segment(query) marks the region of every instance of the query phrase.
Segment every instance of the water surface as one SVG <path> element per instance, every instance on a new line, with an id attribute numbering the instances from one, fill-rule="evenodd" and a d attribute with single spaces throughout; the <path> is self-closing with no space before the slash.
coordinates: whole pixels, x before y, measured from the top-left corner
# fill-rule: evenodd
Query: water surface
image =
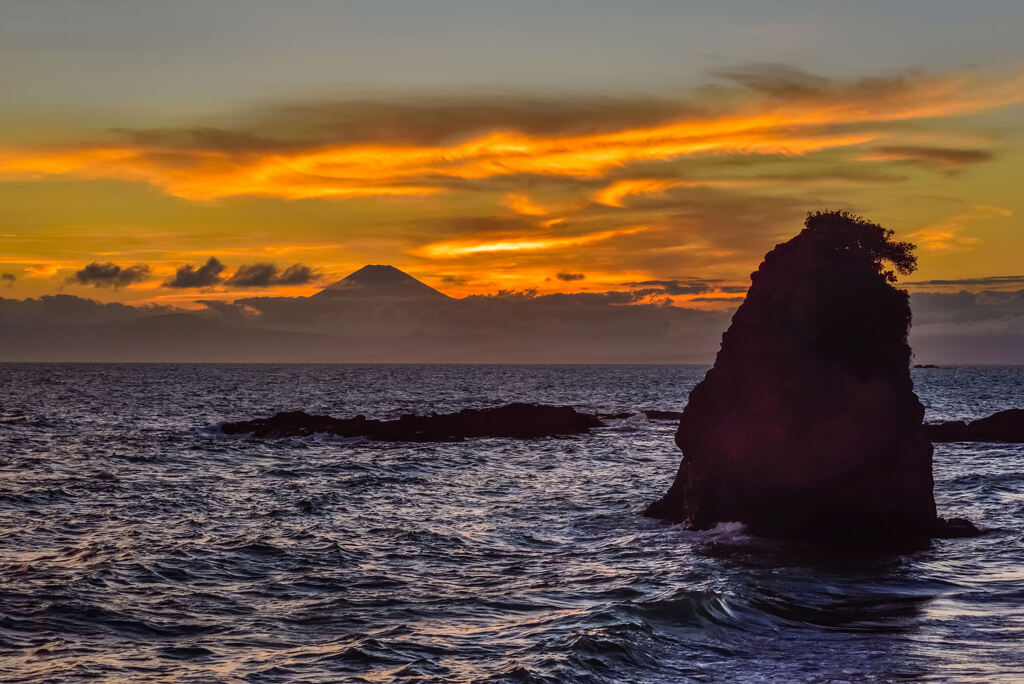
<path id="1" fill-rule="evenodd" d="M 903 554 L 829 550 L 753 538 L 733 523 L 699 534 L 640 517 L 640 510 L 669 486 L 680 456 L 672 441 L 674 424 L 635 417 L 615 421 L 587 436 L 536 441 L 490 439 L 454 444 L 386 444 L 313 438 L 263 441 L 218 434 L 215 424 L 292 409 L 380 418 L 530 400 L 607 413 L 651 408 L 680 410 L 704 366 L 452 366 L 76 365 L 0 364 L 0 678 L 16 682 L 96 677 L 108 681 L 549 681 L 554 682 L 963 680 L 1024 678 L 1024 446 L 948 443 L 935 447 L 936 496 L 942 515 L 968 517 L 993 531 L 977 539 L 935 541 L 929 549 Z M 974 418 L 1024 403 L 1022 368 L 960 367 L 913 371 L 929 419 Z"/>

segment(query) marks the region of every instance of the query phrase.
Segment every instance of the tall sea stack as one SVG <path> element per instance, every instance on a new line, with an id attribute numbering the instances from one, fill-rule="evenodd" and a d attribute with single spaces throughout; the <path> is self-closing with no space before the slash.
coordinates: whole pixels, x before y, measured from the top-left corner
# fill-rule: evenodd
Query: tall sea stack
<path id="1" fill-rule="evenodd" d="M 908 293 L 893 286 L 896 271 L 907 275 L 917 266 L 912 244 L 892 241 L 892 232 L 846 212 L 821 212 L 809 215 L 800 234 L 769 252 L 753 277 L 747 296 L 733 317 L 713 367 L 691 393 L 675 438 L 684 455 L 673 484 L 664 497 L 648 506 L 644 514 L 706 529 L 719 522 L 740 521 L 755 533 L 784 538 L 884 542 L 923 540 L 936 535 L 945 523 L 936 517 L 932 473 L 932 446 L 922 426 L 924 408 L 913 391 L 907 336 L 911 320 Z"/>

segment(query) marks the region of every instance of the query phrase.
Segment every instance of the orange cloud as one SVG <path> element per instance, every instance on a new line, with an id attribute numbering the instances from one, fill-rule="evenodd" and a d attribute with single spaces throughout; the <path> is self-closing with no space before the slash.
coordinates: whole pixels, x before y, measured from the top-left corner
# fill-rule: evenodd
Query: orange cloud
<path id="1" fill-rule="evenodd" d="M 649 229 L 648 225 L 602 231 L 582 235 L 565 237 L 554 237 L 540 236 L 489 241 L 474 239 L 444 241 L 432 243 L 410 251 L 414 254 L 432 259 L 447 259 L 484 253 L 503 252 L 534 252 L 588 244 L 621 236 L 635 234 Z"/>
<path id="2" fill-rule="evenodd" d="M 897 87 L 829 93 L 828 97 L 795 97 L 788 101 L 770 99 L 744 105 L 725 113 L 590 134 L 529 134 L 514 130 L 498 130 L 457 143 L 424 145 L 375 143 L 331 144 L 302 149 L 236 149 L 162 146 L 152 141 L 130 145 L 80 146 L 0 151 L 0 179 L 36 179 L 60 175 L 147 182 L 183 199 L 202 200 L 241 195 L 264 195 L 291 199 L 384 196 L 422 196 L 442 191 L 451 180 L 470 181 L 523 174 L 594 179 L 632 164 L 676 159 L 693 155 L 722 154 L 755 155 L 801 155 L 825 149 L 863 144 L 879 139 L 879 123 L 959 115 L 1024 101 L 1024 79 L 979 84 L 966 76 L 908 80 Z M 509 199 L 514 210 L 530 213 L 544 210 L 521 197 Z"/>
<path id="3" fill-rule="evenodd" d="M 691 181 L 657 178 L 643 178 L 617 181 L 595 193 L 593 197 L 594 201 L 607 206 L 622 208 L 626 206 L 624 201 L 626 197 L 637 195 L 648 195 L 679 187 L 696 188 L 732 188 L 764 185 L 767 181 L 749 180 L 731 180 Z"/>
<path id="4" fill-rule="evenodd" d="M 970 223 L 979 221 L 1012 216 L 1012 211 L 998 207 L 983 205 L 978 205 L 964 212 L 908 235 L 925 251 L 951 251 L 971 248 L 980 242 L 979 238 L 962 235 L 962 230 Z"/>
<path id="5" fill-rule="evenodd" d="M 61 271 L 70 267 L 74 262 L 49 262 L 47 263 L 38 263 L 26 265 L 24 269 L 25 276 L 31 278 L 49 278 L 57 274 Z"/>
<path id="6" fill-rule="evenodd" d="M 594 200 L 601 204 L 614 207 L 624 207 L 623 199 L 628 196 L 639 194 L 650 194 L 686 184 L 691 185 L 682 181 L 676 181 L 669 179 L 633 179 L 618 181 L 594 194 Z"/>
<path id="7" fill-rule="evenodd" d="M 519 214 L 527 216 L 545 216 L 550 213 L 549 209 L 532 201 L 528 194 L 522 193 L 508 193 L 504 199 L 504 205 Z"/>

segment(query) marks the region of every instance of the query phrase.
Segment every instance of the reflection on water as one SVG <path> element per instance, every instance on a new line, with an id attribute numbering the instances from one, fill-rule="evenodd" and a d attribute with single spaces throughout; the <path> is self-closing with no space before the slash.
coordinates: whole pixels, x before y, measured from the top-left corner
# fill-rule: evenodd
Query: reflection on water
<path id="1" fill-rule="evenodd" d="M 679 409 L 705 369 L 693 367 L 207 366 L 0 365 L 0 653 L 0 671 L 28 682 L 90 676 L 113 681 L 196 681 L 399 680 L 583 681 L 1013 679 L 1024 675 L 1024 543 L 1024 449 L 1015 445 L 939 445 L 935 457 L 937 499 L 944 514 L 970 517 L 994 531 L 977 539 L 936 541 L 929 549 L 899 556 L 860 549 L 825 549 L 753 538 L 735 523 L 698 533 L 662 525 L 637 515 L 670 481 L 678 461 L 670 423 L 634 417 L 613 421 L 586 437 L 528 442 L 480 440 L 456 444 L 385 444 L 317 439 L 262 441 L 220 435 L 211 425 L 288 409 L 378 417 L 531 400 L 608 413 L 646 409 Z M 915 370 L 915 380 L 932 419 L 978 417 L 1023 400 L 1024 370 L 1001 368 Z"/>

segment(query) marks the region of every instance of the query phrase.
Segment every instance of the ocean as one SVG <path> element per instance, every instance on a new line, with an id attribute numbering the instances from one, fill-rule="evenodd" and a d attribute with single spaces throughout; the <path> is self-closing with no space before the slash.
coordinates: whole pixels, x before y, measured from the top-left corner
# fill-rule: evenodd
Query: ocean
<path id="1" fill-rule="evenodd" d="M 263 440 L 220 434 L 217 424 L 290 410 L 384 418 L 524 401 L 570 405 L 587 412 L 616 413 L 650 409 L 681 410 L 705 366 L 191 365 L 2 364 L 0 368 L 0 680 L 18 682 L 94 679 L 117 682 L 386 682 L 991 681 L 1024 679 L 1024 444 L 938 444 L 935 451 L 935 492 L 940 515 L 967 517 L 989 532 L 973 539 L 935 540 L 928 549 L 904 553 L 786 543 L 752 537 L 736 522 L 698 533 L 641 517 L 643 507 L 666 491 L 681 457 L 673 442 L 674 423 L 632 415 L 584 436 L 534 441 L 486 439 L 440 444 L 379 443 L 321 438 Z M 974 418 L 1024 404 L 1024 367 L 950 367 L 912 371 L 929 420 Z"/>

